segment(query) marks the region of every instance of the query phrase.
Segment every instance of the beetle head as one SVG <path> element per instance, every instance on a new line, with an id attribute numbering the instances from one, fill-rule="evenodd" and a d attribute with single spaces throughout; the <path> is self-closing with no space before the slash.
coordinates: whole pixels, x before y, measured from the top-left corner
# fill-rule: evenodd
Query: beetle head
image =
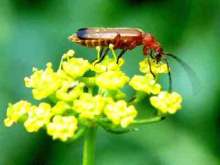
<path id="1" fill-rule="evenodd" d="M 162 56 L 164 53 L 162 48 L 161 47 L 159 42 L 149 33 L 145 33 L 143 37 L 143 41 L 142 42 L 144 46 L 143 51 L 144 55 L 148 55 L 150 51 L 151 52 L 152 51 L 154 55 L 156 58 L 156 59 L 160 60 Z"/>

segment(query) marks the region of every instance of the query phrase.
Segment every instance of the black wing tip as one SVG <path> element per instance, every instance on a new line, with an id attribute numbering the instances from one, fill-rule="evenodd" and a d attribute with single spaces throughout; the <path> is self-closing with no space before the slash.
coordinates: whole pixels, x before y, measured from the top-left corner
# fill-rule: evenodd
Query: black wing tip
<path id="1" fill-rule="evenodd" d="M 86 30 L 89 28 L 82 28 L 78 29 L 77 33 L 76 31 L 77 37 L 82 38 L 84 38 L 87 33 Z"/>
<path id="2" fill-rule="evenodd" d="M 89 28 L 79 28 L 77 31 L 77 32 L 87 30 Z"/>

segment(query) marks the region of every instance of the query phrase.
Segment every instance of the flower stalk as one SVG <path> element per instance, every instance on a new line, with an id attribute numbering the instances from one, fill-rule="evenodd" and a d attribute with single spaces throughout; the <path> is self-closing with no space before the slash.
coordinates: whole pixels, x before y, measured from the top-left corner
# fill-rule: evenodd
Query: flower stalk
<path id="1" fill-rule="evenodd" d="M 165 117 L 163 116 L 157 116 L 150 118 L 146 119 L 142 119 L 136 120 L 133 121 L 133 124 L 148 124 L 156 122 L 158 122 L 165 119 Z"/>
<path id="2" fill-rule="evenodd" d="M 86 165 L 94 165 L 95 163 L 95 146 L 96 134 L 97 128 L 95 127 L 92 127 L 88 128 L 86 132 L 85 132 L 83 148 L 83 161 L 82 159 L 83 163 L 81 164 Z"/>

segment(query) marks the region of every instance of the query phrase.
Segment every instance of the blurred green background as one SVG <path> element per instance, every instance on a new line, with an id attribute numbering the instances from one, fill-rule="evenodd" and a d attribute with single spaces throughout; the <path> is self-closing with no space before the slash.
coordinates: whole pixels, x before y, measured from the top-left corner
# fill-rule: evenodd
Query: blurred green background
<path id="1" fill-rule="evenodd" d="M 62 54 L 72 47 L 78 55 L 91 59 L 95 57 L 96 51 L 70 43 L 66 38 L 80 27 L 138 27 L 152 33 L 161 43 L 166 51 L 173 52 L 189 64 L 197 74 L 200 80 L 197 84 L 196 92 L 192 92 L 190 81 L 182 67 L 174 61 L 170 59 L 173 69 L 174 89 L 182 94 L 184 98 L 183 109 L 175 115 L 161 122 L 140 127 L 140 131 L 123 135 L 112 135 L 100 129 L 97 136 L 96 165 L 103 165 L 205 165 L 220 165 L 220 73 L 220 0 L 214 0 L 126 0 L 91 0 L 85 1 L 79 0 L 0 0 L 0 121 L 0 165 L 79 165 L 81 160 L 82 140 L 78 140 L 73 143 L 62 143 L 58 141 L 52 141 L 50 137 L 47 137 L 44 131 L 34 134 L 27 134 L 22 125 L 16 125 L 10 128 L 5 128 L 2 122 L 5 115 L 8 102 L 15 102 L 23 98 L 31 100 L 30 90 L 25 89 L 23 82 L 24 77 L 31 74 L 32 66 L 42 67 L 50 60 L 57 66 Z M 141 47 L 126 54 L 125 70 L 130 74 L 137 73 L 138 61 L 143 59 Z"/>

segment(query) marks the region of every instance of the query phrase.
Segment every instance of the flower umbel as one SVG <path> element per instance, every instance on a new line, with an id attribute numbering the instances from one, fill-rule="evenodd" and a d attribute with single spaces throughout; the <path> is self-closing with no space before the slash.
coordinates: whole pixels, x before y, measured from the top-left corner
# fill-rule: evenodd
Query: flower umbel
<path id="1" fill-rule="evenodd" d="M 151 105 L 157 109 L 159 113 L 157 117 L 175 113 L 181 108 L 182 98 L 178 93 L 174 92 L 161 91 L 163 87 L 158 80 L 159 74 L 166 73 L 170 70 L 164 62 L 146 58 L 139 63 L 139 69 L 143 74 L 129 77 L 122 69 L 124 62 L 122 58 L 117 61 L 117 56 L 114 50 L 114 45 L 110 45 L 109 48 L 114 56 L 107 55 L 103 61 L 99 62 L 101 48 L 97 48 L 98 51 L 97 60 L 92 63 L 82 58 L 77 58 L 74 51 L 70 50 L 63 55 L 58 69 L 54 70 L 51 63 L 47 63 L 46 68 L 42 69 L 34 68 L 31 76 L 25 78 L 25 86 L 32 89 L 33 98 L 39 102 L 38 106 L 32 104 L 26 101 L 22 100 L 14 104 L 9 104 L 7 110 L 7 116 L 3 123 L 8 127 L 18 122 L 23 124 L 28 132 L 36 132 L 44 128 L 53 139 L 58 139 L 64 142 L 73 139 L 80 137 L 80 134 L 85 134 L 81 130 L 94 128 L 100 126 L 111 132 L 124 132 L 128 132 L 133 125 L 138 123 L 137 116 L 140 110 L 137 105 L 141 94 L 146 98 L 150 98 Z M 127 90 L 130 88 L 134 94 L 130 96 Z"/>

